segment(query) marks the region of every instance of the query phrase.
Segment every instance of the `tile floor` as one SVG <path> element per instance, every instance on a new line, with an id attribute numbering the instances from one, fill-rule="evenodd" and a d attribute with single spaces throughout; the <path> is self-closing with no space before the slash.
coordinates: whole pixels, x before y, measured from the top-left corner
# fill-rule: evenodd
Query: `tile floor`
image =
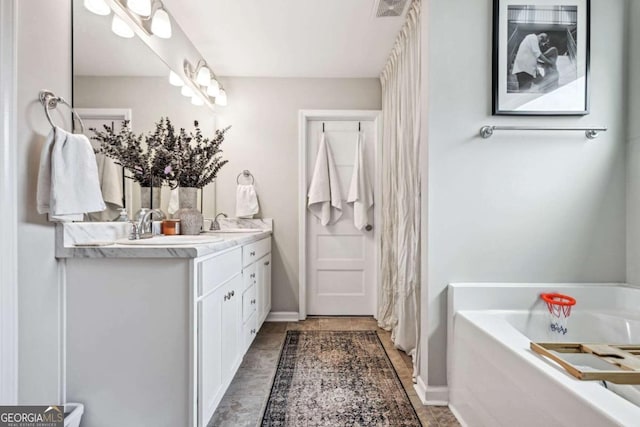
<path id="1" fill-rule="evenodd" d="M 209 427 L 245 427 L 260 425 L 263 409 L 268 398 L 273 377 L 287 330 L 369 330 L 376 329 L 389 356 L 421 421 L 425 427 L 456 427 L 460 425 L 447 407 L 423 406 L 413 388 L 411 359 L 404 353 L 395 349 L 390 338 L 390 333 L 378 328 L 375 319 L 366 317 L 314 317 L 302 322 L 286 323 L 265 323 L 252 344 L 230 386 L 209 423 Z"/>

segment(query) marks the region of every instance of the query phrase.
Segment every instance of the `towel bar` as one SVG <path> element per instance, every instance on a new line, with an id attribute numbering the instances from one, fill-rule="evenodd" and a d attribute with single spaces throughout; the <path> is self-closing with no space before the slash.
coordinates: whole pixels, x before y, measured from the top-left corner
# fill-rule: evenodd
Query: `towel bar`
<path id="1" fill-rule="evenodd" d="M 501 130 L 518 131 L 522 130 L 545 131 L 585 131 L 585 136 L 589 139 L 594 139 L 598 136 L 600 132 L 604 132 L 608 130 L 606 127 L 545 127 L 523 126 L 501 126 L 485 125 L 480 130 L 480 136 L 485 139 L 490 138 L 496 130 Z"/>

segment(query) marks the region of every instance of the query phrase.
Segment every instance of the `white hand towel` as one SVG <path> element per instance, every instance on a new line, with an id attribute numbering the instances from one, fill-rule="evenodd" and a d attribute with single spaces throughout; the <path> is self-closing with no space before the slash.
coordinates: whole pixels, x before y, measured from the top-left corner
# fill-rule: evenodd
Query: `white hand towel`
<path id="1" fill-rule="evenodd" d="M 92 146 L 86 136 L 71 134 L 57 127 L 49 133 L 41 154 L 37 191 L 37 209 L 39 213 L 49 213 L 50 220 L 62 221 L 79 220 L 84 213 L 102 211 L 106 208 L 101 192 L 96 160 Z"/>
<path id="2" fill-rule="evenodd" d="M 354 225 L 358 230 L 362 230 L 368 223 L 368 211 L 373 205 L 373 194 L 366 166 L 363 140 L 365 136 L 359 132 L 356 144 L 355 158 L 352 177 L 347 202 L 353 204 L 354 212 Z"/>
<path id="3" fill-rule="evenodd" d="M 318 218 L 323 226 L 325 226 L 330 223 L 334 223 L 342 216 L 342 199 L 339 180 L 330 146 L 326 141 L 324 132 L 322 133 L 315 165 L 313 174 L 308 192 L 308 208 L 314 216 Z"/>
<path id="4" fill-rule="evenodd" d="M 241 184 L 237 186 L 236 199 L 236 217 L 241 218 L 252 218 L 254 214 L 257 214 L 259 210 L 259 205 L 256 191 L 254 185 L 250 184 Z"/>

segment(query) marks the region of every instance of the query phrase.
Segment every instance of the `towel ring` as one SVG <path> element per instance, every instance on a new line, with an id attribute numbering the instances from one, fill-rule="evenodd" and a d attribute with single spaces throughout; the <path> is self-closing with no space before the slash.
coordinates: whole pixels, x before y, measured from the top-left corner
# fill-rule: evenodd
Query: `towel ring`
<path id="1" fill-rule="evenodd" d="M 240 178 L 243 177 L 248 178 L 246 179 L 251 178 L 251 184 L 252 186 L 255 182 L 255 178 L 254 177 L 249 170 L 243 170 L 237 177 L 237 184 L 240 184 Z"/>
<path id="2" fill-rule="evenodd" d="M 72 115 L 72 128 L 74 128 L 75 120 L 79 121 L 81 132 L 84 133 L 85 131 L 85 127 L 83 122 L 80 116 L 75 110 L 64 98 L 57 96 L 50 90 L 42 89 L 39 94 L 39 99 L 44 108 L 47 119 L 52 127 L 53 129 L 57 128 L 53 121 L 50 114 L 50 110 L 57 108 L 58 104 L 63 104 L 70 108 Z"/>

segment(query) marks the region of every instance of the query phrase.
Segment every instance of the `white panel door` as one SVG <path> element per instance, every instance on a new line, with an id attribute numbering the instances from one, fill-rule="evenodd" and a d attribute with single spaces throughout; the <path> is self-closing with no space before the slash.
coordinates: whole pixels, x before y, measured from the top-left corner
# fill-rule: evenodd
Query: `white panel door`
<path id="1" fill-rule="evenodd" d="M 351 181 L 359 123 L 364 136 L 364 146 L 367 169 L 373 189 L 376 173 L 376 130 L 373 121 L 309 121 L 307 129 L 307 185 L 311 180 L 324 123 L 325 137 L 332 150 L 339 177 L 342 196 L 342 217 L 335 223 L 323 227 L 319 220 L 307 210 L 307 245 L 306 249 L 307 267 L 307 315 L 373 315 L 375 311 L 376 291 L 375 239 L 373 230 L 359 230 L 355 228 L 353 220 L 353 207 L 346 202 Z M 369 224 L 374 227 L 374 207 L 369 212 Z M 378 199 L 374 193 L 374 202 Z"/>

